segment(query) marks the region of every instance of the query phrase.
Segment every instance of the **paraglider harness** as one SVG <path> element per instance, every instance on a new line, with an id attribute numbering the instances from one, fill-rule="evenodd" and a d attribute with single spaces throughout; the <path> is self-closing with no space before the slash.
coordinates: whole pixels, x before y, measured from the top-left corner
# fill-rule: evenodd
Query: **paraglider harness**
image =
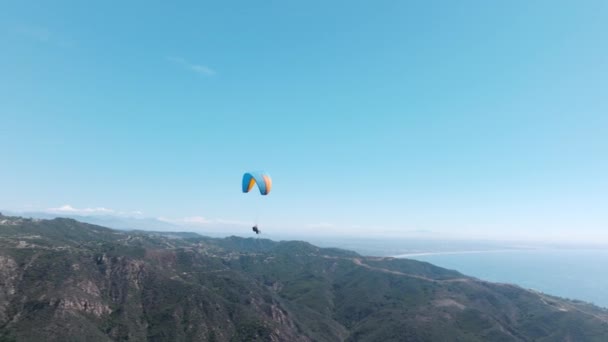
<path id="1" fill-rule="evenodd" d="M 252 228 L 252 229 L 256 234 L 260 234 L 262 232 L 258 229 L 257 225 L 254 225 Z"/>

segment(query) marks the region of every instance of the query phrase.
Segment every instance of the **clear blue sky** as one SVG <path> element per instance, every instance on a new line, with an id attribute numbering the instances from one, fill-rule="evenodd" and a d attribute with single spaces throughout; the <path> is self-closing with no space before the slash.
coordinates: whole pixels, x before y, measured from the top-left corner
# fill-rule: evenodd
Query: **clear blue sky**
<path id="1" fill-rule="evenodd" d="M 312 226 L 324 231 L 363 234 L 363 227 L 381 235 L 426 230 L 433 236 L 480 237 L 517 237 L 608 238 L 608 1 L 545 1 L 195 1 L 160 5 L 147 1 L 4 1 L 0 8 L 0 208 L 14 210 L 45 210 L 68 204 L 77 209 L 105 207 L 117 213 L 140 211 L 147 217 L 185 218 L 199 216 L 216 223 L 220 220 L 251 221 L 257 209 L 262 211 L 261 221 L 271 230 L 295 230 Z M 274 177 L 274 191 L 266 198 L 240 194 L 240 179 L 243 171 L 264 169 Z"/>

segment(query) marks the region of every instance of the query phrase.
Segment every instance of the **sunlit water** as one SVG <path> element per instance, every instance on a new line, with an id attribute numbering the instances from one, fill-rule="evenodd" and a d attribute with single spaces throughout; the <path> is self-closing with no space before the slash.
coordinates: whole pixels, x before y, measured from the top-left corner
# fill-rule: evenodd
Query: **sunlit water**
<path id="1" fill-rule="evenodd" d="M 408 258 L 424 261 L 446 268 L 453 269 L 465 274 L 489 281 L 512 283 L 524 287 L 563 297 L 582 300 L 608 308 L 608 250 L 604 249 L 589 250 L 549 249 L 533 250 L 491 251 L 470 253 L 452 254 L 419 255 L 409 256 Z"/>

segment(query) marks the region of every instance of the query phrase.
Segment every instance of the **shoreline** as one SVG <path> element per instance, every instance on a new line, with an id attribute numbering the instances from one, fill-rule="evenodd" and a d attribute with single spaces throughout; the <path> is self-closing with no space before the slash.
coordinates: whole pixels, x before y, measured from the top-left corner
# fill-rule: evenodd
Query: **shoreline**
<path id="1" fill-rule="evenodd" d="M 528 251 L 531 249 L 494 249 L 490 250 L 479 250 L 457 251 L 431 252 L 420 252 L 400 254 L 392 256 L 394 258 L 406 258 L 420 256 L 445 255 L 464 254 L 494 253 L 499 252 L 509 252 L 524 251 Z"/>

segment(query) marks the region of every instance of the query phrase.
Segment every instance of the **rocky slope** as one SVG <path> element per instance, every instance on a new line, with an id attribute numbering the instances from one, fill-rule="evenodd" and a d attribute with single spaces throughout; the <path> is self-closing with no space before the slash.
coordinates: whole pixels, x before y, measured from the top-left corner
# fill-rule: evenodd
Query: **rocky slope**
<path id="1" fill-rule="evenodd" d="M 425 263 L 402 259 L 364 257 L 352 252 L 336 249 L 322 249 L 303 242 L 274 242 L 269 240 L 236 238 L 212 239 L 190 234 L 170 233 L 120 232 L 67 219 L 35 220 L 0 215 L 0 341 L 299 341 L 488 341 L 608 341 L 608 312 L 585 303 L 569 301 L 530 291 L 512 285 L 488 283 Z"/>

